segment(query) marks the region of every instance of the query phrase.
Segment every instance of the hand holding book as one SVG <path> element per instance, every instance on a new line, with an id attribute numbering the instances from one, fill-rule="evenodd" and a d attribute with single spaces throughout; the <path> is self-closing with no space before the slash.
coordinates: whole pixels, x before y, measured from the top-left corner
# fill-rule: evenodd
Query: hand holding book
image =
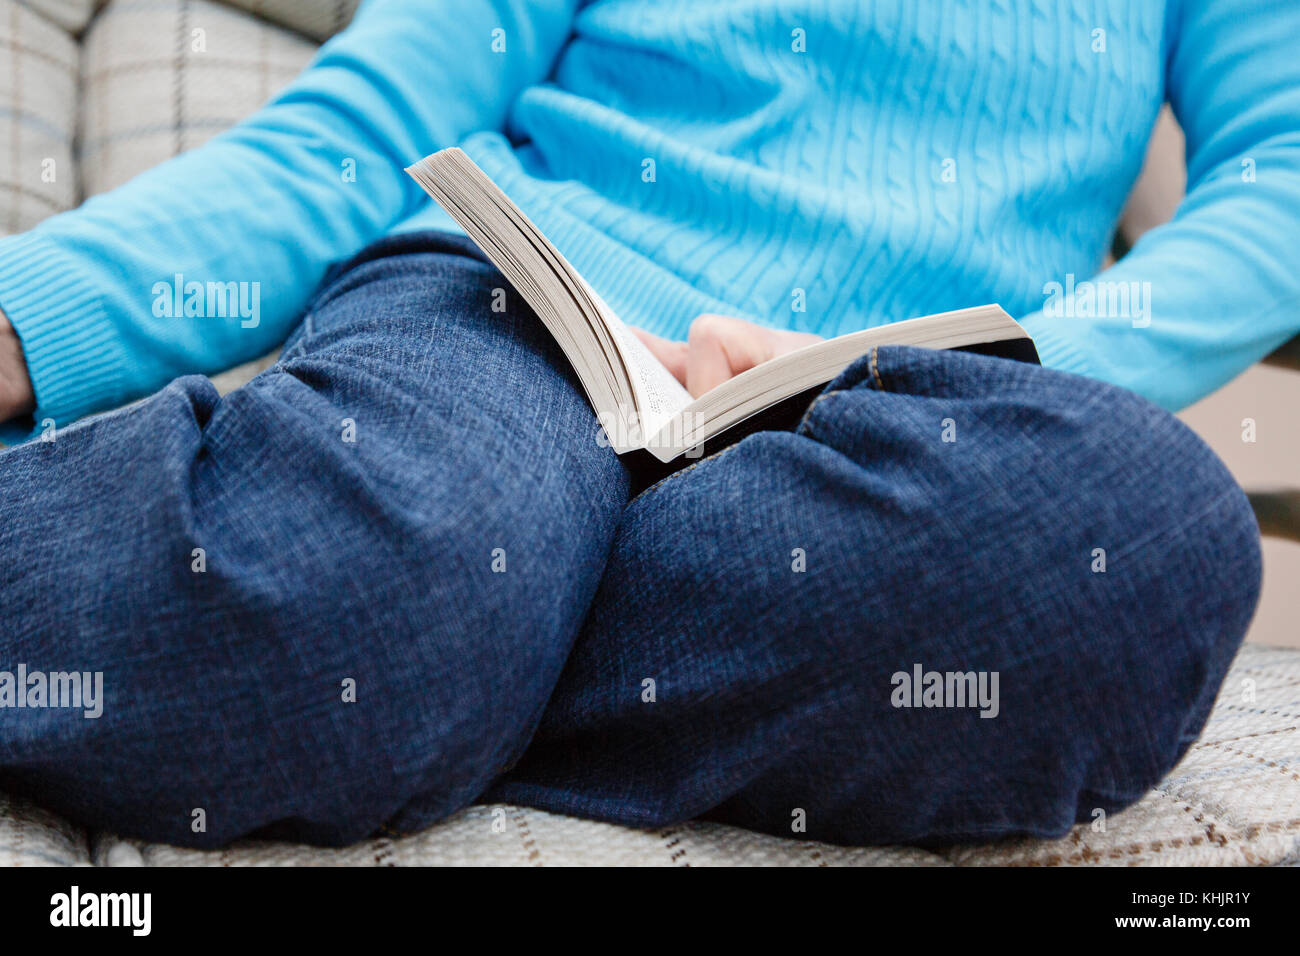
<path id="1" fill-rule="evenodd" d="M 687 390 L 696 399 L 726 381 L 765 362 L 797 349 L 824 340 L 819 336 L 809 333 L 772 329 L 730 316 L 702 315 L 691 323 L 688 342 L 669 341 L 637 328 L 631 330 Z"/>
<path id="2" fill-rule="evenodd" d="M 631 329 L 529 219 L 462 150 L 452 147 L 428 156 L 407 170 L 479 246 L 529 304 L 557 341 L 587 394 L 610 445 L 620 454 L 645 450 L 664 463 L 699 452 L 707 443 L 751 418 L 785 403 L 803 400 L 873 348 L 889 345 L 973 349 L 1035 362 L 1038 356 L 1027 333 L 999 307 L 991 304 L 901 321 L 824 340 L 800 333 L 775 331 L 721 316 L 708 317 L 684 347 Z"/>

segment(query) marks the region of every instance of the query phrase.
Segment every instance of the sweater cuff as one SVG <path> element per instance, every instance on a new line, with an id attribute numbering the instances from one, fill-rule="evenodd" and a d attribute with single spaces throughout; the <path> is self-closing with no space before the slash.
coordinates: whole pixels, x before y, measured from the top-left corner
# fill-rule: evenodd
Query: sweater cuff
<path id="1" fill-rule="evenodd" d="M 0 307 L 21 341 L 36 400 L 36 411 L 27 419 L 17 419 L 0 424 L 0 441 L 13 443 L 33 436 L 42 421 L 51 418 L 58 426 L 120 402 L 125 393 L 121 350 L 108 321 L 100 296 L 74 258 L 37 231 L 0 239 Z"/>

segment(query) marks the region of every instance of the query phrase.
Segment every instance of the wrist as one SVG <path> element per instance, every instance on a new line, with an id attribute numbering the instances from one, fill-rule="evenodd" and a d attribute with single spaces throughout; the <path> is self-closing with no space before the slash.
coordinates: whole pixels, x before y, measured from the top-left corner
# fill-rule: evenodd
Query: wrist
<path id="1" fill-rule="evenodd" d="M 2 311 L 0 311 L 0 422 L 31 412 L 35 406 L 34 394 L 21 342 L 12 326 Z"/>

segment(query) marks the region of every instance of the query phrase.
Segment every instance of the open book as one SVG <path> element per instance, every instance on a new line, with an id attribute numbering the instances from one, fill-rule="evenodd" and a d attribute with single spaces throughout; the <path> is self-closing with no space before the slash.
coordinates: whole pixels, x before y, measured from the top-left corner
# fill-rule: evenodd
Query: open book
<path id="1" fill-rule="evenodd" d="M 808 345 L 745 371 L 695 399 L 688 393 L 521 211 L 461 149 L 451 147 L 428 156 L 407 170 L 470 236 L 543 321 L 573 367 L 613 448 L 620 454 L 644 448 L 665 464 L 683 455 L 698 454 L 705 442 L 788 400 L 804 401 L 858 358 L 881 344 L 976 350 L 1036 362 L 1038 357 L 1028 334 L 997 305 L 986 305 L 893 323 Z"/>

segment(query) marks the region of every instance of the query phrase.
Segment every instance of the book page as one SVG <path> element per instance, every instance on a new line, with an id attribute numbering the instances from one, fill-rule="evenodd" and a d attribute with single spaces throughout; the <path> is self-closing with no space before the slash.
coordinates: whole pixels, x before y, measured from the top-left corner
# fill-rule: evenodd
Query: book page
<path id="1" fill-rule="evenodd" d="M 657 434 L 665 423 L 681 412 L 692 400 L 691 395 L 653 355 L 624 322 L 617 317 L 595 290 L 582 280 L 597 307 L 601 318 L 608 329 L 629 373 L 634 389 L 642 441 L 647 442 Z"/>
<path id="2" fill-rule="evenodd" d="M 621 453 L 640 447 L 691 400 L 689 393 L 668 372 L 534 224 L 462 150 L 452 147 L 426 157 L 407 171 L 453 216 L 530 304 L 556 338 L 578 375 L 613 447 Z M 583 322 L 573 322 L 569 307 L 575 307 Z"/>
<path id="3" fill-rule="evenodd" d="M 560 346 L 603 424 L 608 419 L 607 431 L 619 453 L 639 447 L 640 440 L 630 443 L 617 437 L 634 433 L 623 422 L 635 403 L 634 384 L 611 331 L 609 319 L 600 314 L 589 287 L 529 219 L 462 150 L 450 147 L 424 158 L 406 171 L 453 217 L 530 306 Z"/>

